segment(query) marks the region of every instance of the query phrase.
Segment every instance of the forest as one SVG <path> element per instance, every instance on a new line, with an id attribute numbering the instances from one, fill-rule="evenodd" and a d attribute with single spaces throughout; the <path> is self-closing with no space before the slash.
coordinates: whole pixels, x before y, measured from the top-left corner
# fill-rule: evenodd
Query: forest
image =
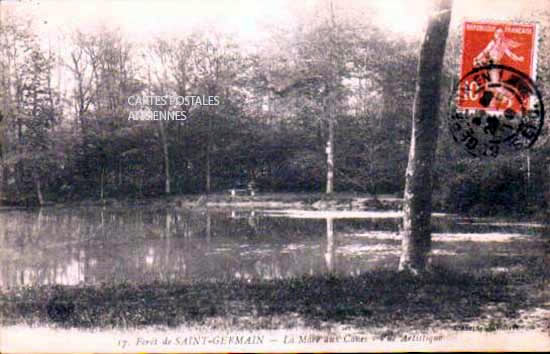
<path id="1" fill-rule="evenodd" d="M 550 134 L 543 107 L 550 107 L 550 13 L 544 1 L 484 1 L 421 0 L 195 1 L 0 1 L 0 330 L 0 352 L 42 352 L 45 346 L 77 353 L 84 346 L 93 352 L 208 351 L 336 351 L 547 350 L 549 345 L 548 268 L 550 204 Z"/>
<path id="2" fill-rule="evenodd" d="M 411 133 L 411 123 L 420 40 L 388 34 L 377 26 L 340 16 L 313 16 L 294 28 L 272 28 L 270 42 L 258 47 L 243 46 L 228 34 L 200 31 L 134 41 L 118 28 L 103 28 L 96 32 L 73 31 L 63 47 L 43 43 L 32 21 L 4 11 L 0 25 L 0 65 L 1 163 L 0 198 L 4 205 L 33 206 L 89 200 L 152 198 L 173 195 L 199 195 L 225 192 L 230 188 L 253 182 L 260 193 L 295 192 L 391 194 L 400 197 L 403 193 Z M 550 207 L 550 141 L 547 123 L 533 148 L 511 155 L 473 159 L 453 140 L 447 125 L 447 104 L 442 104 L 434 177 L 434 209 L 480 216 L 510 215 L 546 217 Z M 147 120 L 129 119 L 136 109 L 135 96 L 187 96 L 216 97 L 216 105 L 185 105 L 185 120 Z M 442 76 L 443 103 L 450 100 L 459 77 L 461 28 L 450 29 Z M 547 87 L 550 81 L 549 12 L 536 14 L 540 22 L 537 85 L 548 108 Z M 141 107 L 166 112 L 179 109 L 168 102 L 139 102 Z"/>

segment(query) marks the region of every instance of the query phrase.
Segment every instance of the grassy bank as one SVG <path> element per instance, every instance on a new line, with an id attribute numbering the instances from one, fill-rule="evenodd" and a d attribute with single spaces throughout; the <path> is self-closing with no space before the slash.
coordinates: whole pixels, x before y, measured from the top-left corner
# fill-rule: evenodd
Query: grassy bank
<path id="1" fill-rule="evenodd" d="M 331 275 L 280 280 L 251 282 L 237 280 L 222 282 L 127 284 L 76 287 L 72 286 L 48 286 L 13 289 L 2 292 L 0 316 L 4 325 L 23 323 L 30 325 L 39 325 L 55 323 L 59 326 L 87 328 L 160 326 L 205 325 L 217 328 L 250 329 L 269 329 L 289 327 L 299 324 L 314 328 L 343 324 L 376 330 L 383 336 L 390 336 L 408 328 L 454 329 L 473 323 L 481 324 L 487 331 L 496 330 L 503 326 L 522 328 L 547 326 L 542 319 L 524 320 L 521 315 L 524 311 L 542 306 L 547 298 L 544 281 L 548 274 L 542 265 L 533 265 L 534 269 L 528 273 L 475 274 L 459 273 L 443 269 L 436 269 L 430 274 L 420 277 L 392 271 L 374 271 L 352 277 L 343 277 Z"/>

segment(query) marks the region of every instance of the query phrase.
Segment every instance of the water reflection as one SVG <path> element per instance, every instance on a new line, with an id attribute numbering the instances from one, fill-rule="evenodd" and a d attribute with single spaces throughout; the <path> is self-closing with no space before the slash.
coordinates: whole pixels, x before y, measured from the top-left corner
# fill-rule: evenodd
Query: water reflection
<path id="1" fill-rule="evenodd" d="M 0 287 L 30 285 L 57 284 L 72 285 L 119 281 L 144 282 L 161 281 L 216 280 L 236 278 L 249 279 L 272 279 L 327 272 L 346 274 L 357 274 L 373 268 L 384 267 L 396 269 L 399 258 L 400 244 L 397 225 L 400 219 L 393 216 L 357 219 L 338 219 L 334 215 L 305 218 L 270 217 L 258 210 L 212 210 L 200 212 L 184 209 L 141 207 L 130 208 L 110 207 L 64 209 L 47 208 L 31 211 L 5 211 L 0 213 Z M 507 225 L 480 222 L 470 223 L 451 218 L 437 218 L 434 227 L 434 257 L 437 262 L 451 264 L 458 267 L 481 267 L 500 268 L 513 265 L 519 249 L 523 256 L 543 257 L 542 239 L 537 236 L 548 229 L 517 224 Z"/>
<path id="2" fill-rule="evenodd" d="M 336 268 L 336 250 L 337 246 L 334 234 L 334 220 L 330 217 L 326 217 L 326 226 L 327 246 L 327 250 L 325 254 L 326 265 L 329 272 L 334 272 Z"/>

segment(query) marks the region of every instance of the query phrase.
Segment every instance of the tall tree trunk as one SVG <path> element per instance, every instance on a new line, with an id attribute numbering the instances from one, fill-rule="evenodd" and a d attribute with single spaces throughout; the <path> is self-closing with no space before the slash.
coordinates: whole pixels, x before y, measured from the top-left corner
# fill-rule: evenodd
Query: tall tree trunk
<path id="1" fill-rule="evenodd" d="M 452 0 L 440 0 L 437 12 L 431 16 L 420 54 L 413 114 L 413 122 L 411 143 L 408 164 L 406 172 L 406 184 L 404 194 L 404 212 L 402 236 L 402 252 L 399 266 L 399 270 L 407 270 L 415 274 L 425 271 L 427 257 L 431 247 L 432 174 L 432 167 L 434 162 L 438 136 L 439 119 L 438 115 L 440 99 L 440 83 L 443 59 L 451 15 Z"/>
<path id="2" fill-rule="evenodd" d="M 4 165 L 3 158 L 0 153 L 0 206 L 3 204 L 5 199 L 6 199 L 4 195 L 5 178 Z M 0 144 L 0 149 L 2 148 Z"/>
<path id="3" fill-rule="evenodd" d="M 210 112 L 208 112 L 208 131 L 207 140 L 206 163 L 206 190 L 207 196 L 210 194 L 211 190 L 211 161 L 212 139 L 212 118 Z"/>
<path id="4" fill-rule="evenodd" d="M 0 206 L 5 199 L 4 195 L 5 181 L 5 175 L 4 166 L 5 168 L 4 159 L 5 129 L 7 117 L 5 117 L 6 113 L 2 113 L 7 111 L 7 94 L 5 94 L 5 88 L 1 85 L 0 88 L 3 92 L 3 99 L 1 103 L 0 110 Z M 0 83 L 3 83 L 3 79 Z"/>
<path id="5" fill-rule="evenodd" d="M 334 176 L 334 126 L 335 112 L 334 107 L 336 103 L 335 94 L 336 87 L 332 85 L 338 80 L 336 62 L 330 62 L 330 82 L 326 88 L 328 92 L 327 99 L 325 102 L 325 107 L 328 118 L 328 138 L 326 151 L 327 155 L 327 175 L 326 194 L 333 194 Z M 330 0 L 330 22 L 331 26 L 330 33 L 330 59 L 334 60 L 335 56 L 334 51 L 337 44 L 334 36 L 337 29 L 335 19 L 333 2 Z"/>
<path id="6" fill-rule="evenodd" d="M 530 205 L 531 185 L 531 160 L 530 156 L 529 151 L 526 151 L 526 180 L 525 191 L 526 209 L 529 210 Z"/>
<path id="7" fill-rule="evenodd" d="M 334 149 L 333 151 L 334 143 L 334 123 L 332 113 L 329 107 L 329 119 L 328 126 L 329 124 L 328 133 L 328 138 L 326 150 L 327 156 L 327 178 L 326 193 L 329 194 L 333 193 L 334 175 Z"/>
<path id="8" fill-rule="evenodd" d="M 171 179 L 169 158 L 168 143 L 164 126 L 162 121 L 159 121 L 159 127 L 163 152 L 164 163 L 165 181 L 165 194 L 169 195 L 171 192 Z"/>
<path id="9" fill-rule="evenodd" d="M 550 157 L 547 157 L 546 160 L 547 172 L 546 185 L 547 185 L 546 189 L 545 198 L 548 212 L 549 210 L 550 212 Z"/>
<path id="10" fill-rule="evenodd" d="M 0 204 L 1 206 L 4 200 L 5 200 L 4 191 L 5 185 L 4 156 L 3 152 L 4 142 L 4 130 L 2 121 L 0 118 Z"/>

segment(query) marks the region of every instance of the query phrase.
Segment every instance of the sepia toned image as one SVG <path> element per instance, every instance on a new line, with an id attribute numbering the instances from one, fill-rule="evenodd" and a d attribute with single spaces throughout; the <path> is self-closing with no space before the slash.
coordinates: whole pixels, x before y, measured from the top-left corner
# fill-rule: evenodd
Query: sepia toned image
<path id="1" fill-rule="evenodd" d="M 134 0 L 0 0 L 0 353 L 269 352 L 550 351 L 550 134 L 544 111 L 550 107 L 550 0 L 477 0 Z"/>

